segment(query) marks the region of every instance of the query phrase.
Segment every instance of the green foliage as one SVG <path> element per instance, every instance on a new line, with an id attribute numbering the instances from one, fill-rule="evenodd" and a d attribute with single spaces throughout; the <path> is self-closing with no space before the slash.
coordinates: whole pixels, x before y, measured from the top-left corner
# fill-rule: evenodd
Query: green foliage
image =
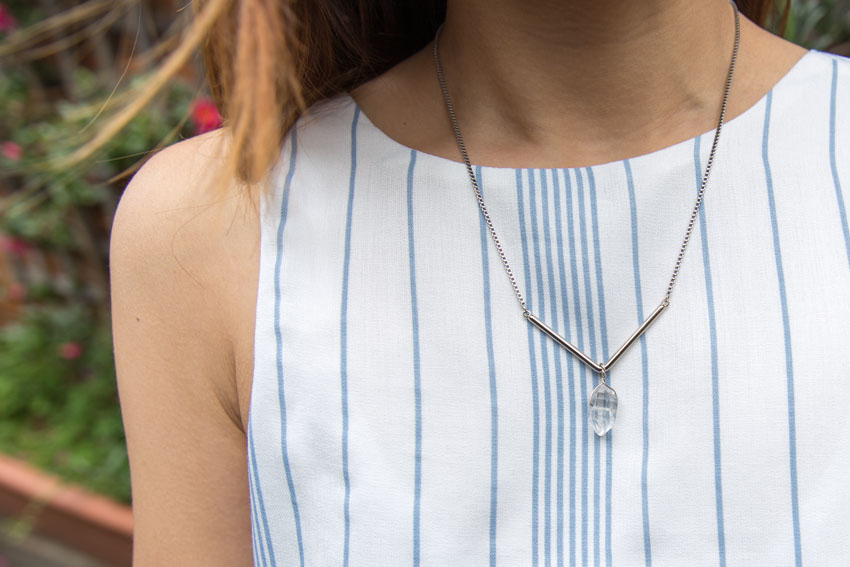
<path id="1" fill-rule="evenodd" d="M 0 452 L 20 457 L 44 469 L 125 502 L 130 502 L 129 471 L 121 416 L 118 404 L 109 321 L 99 321 L 84 305 L 78 304 L 64 307 L 29 305 L 21 319 L 0 329 Z"/>
<path id="2" fill-rule="evenodd" d="M 80 166 L 58 172 L 50 167 L 50 161 L 69 154 L 102 124 L 95 119 L 101 107 L 90 102 L 74 103 L 60 99 L 43 106 L 30 103 L 32 81 L 23 70 L 19 69 L 0 74 L 0 115 L 10 117 L 0 132 L 0 136 L 21 146 L 23 157 L 18 161 L 0 158 L 5 173 L 21 191 L 29 193 L 20 206 L 13 206 L 0 217 L 0 231 L 16 236 L 49 248 L 71 250 L 76 248 L 78 241 L 70 232 L 65 219 L 70 208 L 93 206 L 108 199 L 117 188 L 107 182 L 135 164 L 156 146 L 176 134 L 192 135 L 188 129 L 174 131 L 175 127 L 183 122 L 194 94 L 184 82 L 174 81 L 156 102 L 142 112 L 92 160 Z M 108 93 L 95 74 L 84 68 L 75 68 L 73 82 L 83 101 L 105 101 Z"/>
<path id="3" fill-rule="evenodd" d="M 788 22 L 784 37 L 806 47 L 821 50 L 825 50 L 844 41 L 850 40 L 850 0 L 791 0 L 791 7 Z"/>

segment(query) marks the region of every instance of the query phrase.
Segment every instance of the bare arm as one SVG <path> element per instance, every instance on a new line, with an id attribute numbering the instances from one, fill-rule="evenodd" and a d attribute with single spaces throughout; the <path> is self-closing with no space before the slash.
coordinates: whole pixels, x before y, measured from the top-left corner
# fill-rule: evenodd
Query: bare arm
<path id="1" fill-rule="evenodd" d="M 113 332 L 120 401 L 130 457 L 134 519 L 134 567 L 175 565 L 232 566 L 252 565 L 248 479 L 246 465 L 246 439 L 236 391 L 234 354 L 228 326 L 233 317 L 222 297 L 227 284 L 221 272 L 233 270 L 226 249 L 234 199 L 215 202 L 204 174 L 217 144 L 214 135 L 179 143 L 157 155 L 136 174 L 121 199 L 112 230 L 110 249 Z"/>

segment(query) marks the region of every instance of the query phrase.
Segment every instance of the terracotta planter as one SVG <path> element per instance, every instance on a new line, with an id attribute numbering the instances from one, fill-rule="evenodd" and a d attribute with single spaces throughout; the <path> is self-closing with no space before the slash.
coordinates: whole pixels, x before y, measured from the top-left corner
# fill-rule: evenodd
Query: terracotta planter
<path id="1" fill-rule="evenodd" d="M 17 459 L 0 454 L 0 515 L 15 518 L 32 518 L 33 529 L 37 532 L 116 567 L 131 566 L 133 522 L 131 508 L 101 495 L 94 494 L 80 487 L 64 483 L 59 479 Z"/>

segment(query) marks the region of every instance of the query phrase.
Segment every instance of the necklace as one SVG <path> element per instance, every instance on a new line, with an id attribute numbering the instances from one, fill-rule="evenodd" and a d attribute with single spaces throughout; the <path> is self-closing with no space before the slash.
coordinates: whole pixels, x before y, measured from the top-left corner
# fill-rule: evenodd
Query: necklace
<path id="1" fill-rule="evenodd" d="M 597 362 L 534 315 L 528 308 L 507 259 L 488 212 L 465 147 L 443 74 L 439 51 L 439 40 L 443 24 L 436 31 L 433 51 L 436 70 L 457 142 L 481 211 L 525 318 L 533 325 L 599 375 L 600 381 L 589 397 L 590 421 L 597 435 L 602 437 L 613 427 L 618 406 L 618 399 L 615 391 L 607 382 L 606 375 L 612 366 L 624 353 L 648 328 L 669 305 L 672 292 L 702 201 L 723 124 L 740 42 L 740 28 L 738 8 L 734 0 L 729 0 L 733 8 L 735 23 L 735 38 L 733 52 L 726 81 L 719 118 L 709 156 L 696 201 L 688 223 L 684 239 L 680 248 L 670 281 L 662 301 L 605 363 Z"/>

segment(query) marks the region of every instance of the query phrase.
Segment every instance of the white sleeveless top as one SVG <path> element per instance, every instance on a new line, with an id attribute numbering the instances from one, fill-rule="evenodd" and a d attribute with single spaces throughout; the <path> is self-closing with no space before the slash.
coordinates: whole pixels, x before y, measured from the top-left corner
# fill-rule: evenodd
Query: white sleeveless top
<path id="1" fill-rule="evenodd" d="M 850 232 L 850 59 L 811 50 L 757 104 L 725 124 L 695 229 L 669 307 L 608 373 L 621 403 L 613 431 L 599 439 L 588 422 L 588 397 L 599 377 L 525 320 L 480 212 L 463 163 L 407 148 L 378 129 L 346 93 L 317 104 L 286 137 L 273 195 L 261 204 L 261 252 L 247 453 L 256 566 L 535 565 L 631 566 L 850 565 Z M 714 131 L 645 155 L 590 167 L 517 169 L 487 166 L 474 168 L 496 229 L 530 311 L 597 360 L 606 360 L 663 298 L 695 199 Z"/>

